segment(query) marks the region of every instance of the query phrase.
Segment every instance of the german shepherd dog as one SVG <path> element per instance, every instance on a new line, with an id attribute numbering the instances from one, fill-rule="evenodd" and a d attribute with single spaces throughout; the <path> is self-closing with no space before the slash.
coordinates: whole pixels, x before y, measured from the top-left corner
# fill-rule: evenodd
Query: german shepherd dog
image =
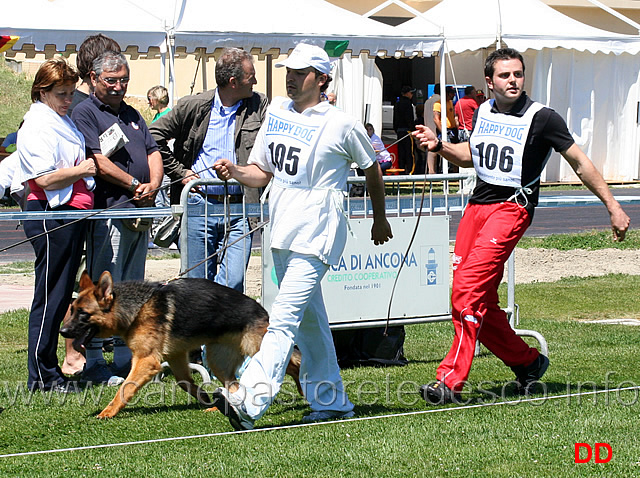
<path id="1" fill-rule="evenodd" d="M 88 273 L 84 271 L 79 282 L 80 292 L 72 304 L 72 316 L 59 332 L 64 338 L 74 338 L 74 347 L 79 348 L 95 337 L 121 336 L 133 353 L 131 370 L 112 401 L 97 417 L 112 418 L 128 403 L 138 390 L 162 370 L 162 358 L 166 359 L 179 385 L 206 407 L 213 405 L 207 393 L 194 383 L 188 364 L 188 353 L 204 344 L 207 348 L 207 362 L 214 375 L 232 392 L 238 388 L 234 374 L 246 355 L 252 356 L 257 352 L 268 325 L 268 313 L 256 301 L 237 291 L 206 279 L 184 278 L 164 284 L 156 282 L 136 281 L 114 283 L 108 270 L 102 274 L 97 284 L 92 282 Z M 295 349 L 286 372 L 293 377 L 301 395 L 302 389 L 299 380 L 300 353 Z"/>

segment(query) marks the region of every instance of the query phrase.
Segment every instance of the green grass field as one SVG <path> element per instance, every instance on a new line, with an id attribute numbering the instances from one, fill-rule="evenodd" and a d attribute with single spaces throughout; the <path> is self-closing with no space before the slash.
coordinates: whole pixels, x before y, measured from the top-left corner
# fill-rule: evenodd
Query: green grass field
<path id="1" fill-rule="evenodd" d="M 546 392 L 529 401 L 514 394 L 507 384 L 512 378 L 510 370 L 485 351 L 474 361 L 469 390 L 462 396 L 467 406 L 427 407 L 415 392 L 419 385 L 433 379 L 436 367 L 451 343 L 452 325 L 444 323 L 407 326 L 405 353 L 410 362 L 406 367 L 392 368 L 361 367 L 342 371 L 359 419 L 308 426 L 297 426 L 308 409 L 288 381 L 276 402 L 259 422 L 257 432 L 233 434 L 227 420 L 218 413 L 206 413 L 167 377 L 161 384 L 150 384 L 115 419 L 100 422 L 94 417 L 110 400 L 116 391 L 109 387 L 88 389 L 79 395 L 29 394 L 23 388 L 26 372 L 26 309 L 0 316 L 0 431 L 0 455 L 60 450 L 48 453 L 0 458 L 1 476 L 167 476 L 209 476 L 215 473 L 233 476 L 526 476 L 547 477 L 580 476 L 638 476 L 640 472 L 640 442 L 637 431 L 639 411 L 638 329 L 634 327 L 587 323 L 587 319 L 638 318 L 640 276 L 611 275 L 599 278 L 567 279 L 554 283 L 540 283 L 516 286 L 516 299 L 520 306 L 521 327 L 541 332 L 549 343 L 551 365 L 545 377 Z M 608 443 L 614 454 L 609 463 L 574 464 L 574 443 Z M 637 387 L 621 392 L 615 389 Z"/>
<path id="2" fill-rule="evenodd" d="M 106 406 L 117 390 L 108 387 L 87 389 L 75 396 L 26 392 L 28 312 L 24 309 L 0 315 L 0 476 L 68 477 L 85 476 L 132 476 L 175 477 L 179 476 L 378 477 L 567 477 L 640 476 L 640 440 L 637 432 L 640 410 L 639 327 L 587 323 L 592 320 L 640 318 L 640 276 L 611 275 L 597 278 L 570 278 L 554 283 L 539 283 L 516 286 L 516 302 L 520 305 L 521 328 L 538 330 L 549 343 L 551 365 L 544 378 L 546 391 L 527 400 L 513 394 L 508 382 L 513 378 L 509 369 L 485 350 L 475 360 L 463 406 L 427 407 L 417 394 L 418 385 L 433 380 L 436 368 L 451 344 L 452 328 L 450 322 L 407 326 L 405 354 L 411 363 L 399 368 L 360 367 L 342 371 L 357 419 L 299 427 L 301 417 L 309 411 L 288 380 L 278 400 L 250 433 L 233 433 L 226 419 L 218 413 L 206 413 L 167 377 L 162 383 L 149 385 L 114 419 L 100 422 L 94 417 Z M 31 81 L 22 75 L 15 75 L 0 64 L 0 137 L 14 130 L 30 104 L 28 93 Z M 522 240 L 521 247 L 594 248 L 610 245 L 607 232 L 587 237 L 583 235 Z M 614 453 L 609 463 L 574 464 L 575 443 L 608 443 Z M 0 274 L 32 269 L 32 263 L 5 265 Z M 640 248 L 640 235 L 632 230 L 622 247 Z"/>
<path id="3" fill-rule="evenodd" d="M 16 73 L 6 66 L 4 56 L 0 56 L 0 106 L 0 138 L 4 138 L 8 134 L 17 130 L 22 120 L 25 113 L 29 110 L 31 103 L 30 93 L 33 79 L 22 73 Z M 126 101 L 139 110 L 146 122 L 149 123 L 153 117 L 155 112 L 149 108 L 145 100 L 141 100 L 136 98 L 128 98 Z"/>

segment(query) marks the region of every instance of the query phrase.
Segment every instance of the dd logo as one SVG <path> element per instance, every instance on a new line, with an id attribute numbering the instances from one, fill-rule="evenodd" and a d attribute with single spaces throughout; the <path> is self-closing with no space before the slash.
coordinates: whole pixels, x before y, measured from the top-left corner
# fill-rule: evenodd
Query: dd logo
<path id="1" fill-rule="evenodd" d="M 575 443 L 575 454 L 574 463 L 586 463 L 590 462 L 594 454 L 591 445 L 584 443 Z M 595 449 L 595 463 L 608 463 L 612 458 L 612 448 L 609 444 L 605 443 L 595 443 L 594 447 Z M 601 449 L 603 448 L 607 450 L 607 455 L 604 457 L 601 456 Z M 586 449 L 586 457 L 581 458 L 581 449 Z"/>

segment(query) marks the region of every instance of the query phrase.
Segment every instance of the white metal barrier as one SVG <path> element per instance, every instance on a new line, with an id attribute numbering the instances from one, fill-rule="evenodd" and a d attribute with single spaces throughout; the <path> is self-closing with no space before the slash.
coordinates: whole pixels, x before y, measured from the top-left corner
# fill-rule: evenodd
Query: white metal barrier
<path id="1" fill-rule="evenodd" d="M 322 284 L 332 329 L 361 328 L 382 325 L 386 323 L 392 284 L 396 277 L 400 262 L 405 261 L 392 303 L 390 322 L 396 325 L 450 320 L 449 279 L 449 221 L 451 212 L 461 212 L 466 204 L 464 193 L 448 194 L 450 181 L 457 182 L 467 178 L 466 174 L 418 176 L 386 176 L 382 179 L 387 187 L 386 212 L 393 229 L 394 239 L 383 246 L 373 246 L 369 238 L 372 212 L 366 189 L 364 197 L 345 197 L 345 207 L 354 236 L 349 236 L 347 246 L 339 264 L 331 268 Z M 191 187 L 203 184 L 222 185 L 223 181 L 197 179 L 184 188 L 181 203 L 170 208 L 138 208 L 85 211 L 29 212 L 0 211 L 0 220 L 18 221 L 28 219 L 63 218 L 81 219 L 90 214 L 92 219 L 147 217 L 163 217 L 171 215 L 182 215 L 181 253 L 182 270 L 186 270 L 188 261 L 187 224 L 187 194 Z M 541 351 L 546 354 L 548 350 L 547 341 L 536 331 L 519 328 L 519 311 L 515 299 L 515 262 L 513 254 L 508 261 L 507 289 L 508 293 L 506 311 L 512 326 L 519 335 L 533 337 L 540 343 Z M 206 215 L 256 217 L 263 221 L 268 217 L 268 209 L 265 205 L 244 203 L 211 205 L 206 211 Z M 267 227 L 262 235 L 263 265 L 262 269 L 263 303 L 268 310 L 277 291 L 271 266 Z M 555 207 L 589 205 L 600 203 L 595 197 L 559 196 L 554 198 L 540 197 L 540 207 Z M 406 249 L 417 221 L 424 182 L 425 188 L 422 214 L 415 241 L 408 253 Z M 640 204 L 640 197 L 617 197 L 622 204 Z M 348 184 L 365 184 L 364 177 L 351 177 Z"/>
<path id="2" fill-rule="evenodd" d="M 387 187 L 386 214 L 392 226 L 394 239 L 383 246 L 373 246 L 369 238 L 372 212 L 370 201 L 365 191 L 364 197 L 345 197 L 345 207 L 353 234 L 349 236 L 347 246 L 339 264 L 331 267 L 322 284 L 332 329 L 362 328 L 386 324 L 392 284 L 396 277 L 400 262 L 404 261 L 392 305 L 390 321 L 393 325 L 420 323 L 450 320 L 449 277 L 449 221 L 451 212 L 462 212 L 467 199 L 460 188 L 458 194 L 449 194 L 449 182 L 460 182 L 469 176 L 465 174 L 417 176 L 386 176 L 382 179 Z M 181 253 L 181 270 L 187 270 L 188 254 L 187 196 L 190 189 L 201 184 L 222 185 L 223 181 L 196 179 L 184 188 L 180 204 L 167 208 L 138 208 L 85 211 L 56 211 L 40 212 L 0 211 L 0 220 L 10 221 L 35 220 L 55 218 L 74 219 L 93 219 L 182 216 Z M 539 342 L 542 354 L 548 355 L 548 346 L 544 337 L 537 331 L 519 328 L 519 308 L 515 301 L 515 261 L 513 253 L 508 261 L 507 288 L 507 312 L 510 323 L 518 335 L 532 337 Z M 207 216 L 235 216 L 254 217 L 264 221 L 268 216 L 268 207 L 260 204 L 225 204 L 211 205 L 204 211 Z M 262 235 L 262 268 L 263 304 L 268 310 L 277 292 L 268 243 L 269 230 L 268 224 Z M 540 198 L 539 207 L 562 207 L 600 204 L 596 196 L 557 196 Z M 414 243 L 407 254 L 408 243 L 418 219 L 424 183 L 425 192 L 420 222 Z M 640 204 L 640 196 L 615 197 L 623 204 Z M 350 177 L 348 187 L 354 184 L 366 184 L 364 177 Z"/>
<path id="3" fill-rule="evenodd" d="M 362 328 L 385 325 L 391 300 L 390 324 L 397 325 L 450 320 L 449 277 L 449 213 L 453 210 L 461 211 L 465 201 L 464 195 L 438 194 L 434 192 L 437 181 L 447 191 L 448 181 L 464 179 L 466 175 L 435 175 L 426 177 L 406 176 L 385 176 L 384 180 L 388 190 L 394 191 L 386 200 L 386 213 L 394 235 L 392 240 L 380 246 L 374 246 L 370 239 L 372 208 L 365 190 L 362 198 L 345 198 L 344 209 L 348 216 L 350 231 L 345 249 L 338 264 L 330 267 L 321 284 L 332 329 Z M 263 235 L 262 268 L 263 303 L 268 310 L 279 292 L 269 248 L 270 227 L 266 226 Z M 425 188 L 422 216 L 418 218 L 423 183 Z M 363 177 L 349 179 L 349 184 L 366 184 Z M 408 247 L 416 227 L 418 227 L 413 243 Z M 395 290 L 391 298 L 396 279 Z"/>

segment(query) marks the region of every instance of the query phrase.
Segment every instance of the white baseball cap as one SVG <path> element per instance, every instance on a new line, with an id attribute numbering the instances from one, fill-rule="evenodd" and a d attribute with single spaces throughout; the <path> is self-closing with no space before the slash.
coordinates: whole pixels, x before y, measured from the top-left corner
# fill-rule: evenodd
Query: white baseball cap
<path id="1" fill-rule="evenodd" d="M 331 70 L 331 65 L 329 57 L 325 50 L 317 46 L 305 43 L 298 43 L 288 58 L 280 62 L 276 63 L 275 67 L 287 67 L 295 70 L 304 69 L 311 66 L 322 73 L 329 75 Z"/>

